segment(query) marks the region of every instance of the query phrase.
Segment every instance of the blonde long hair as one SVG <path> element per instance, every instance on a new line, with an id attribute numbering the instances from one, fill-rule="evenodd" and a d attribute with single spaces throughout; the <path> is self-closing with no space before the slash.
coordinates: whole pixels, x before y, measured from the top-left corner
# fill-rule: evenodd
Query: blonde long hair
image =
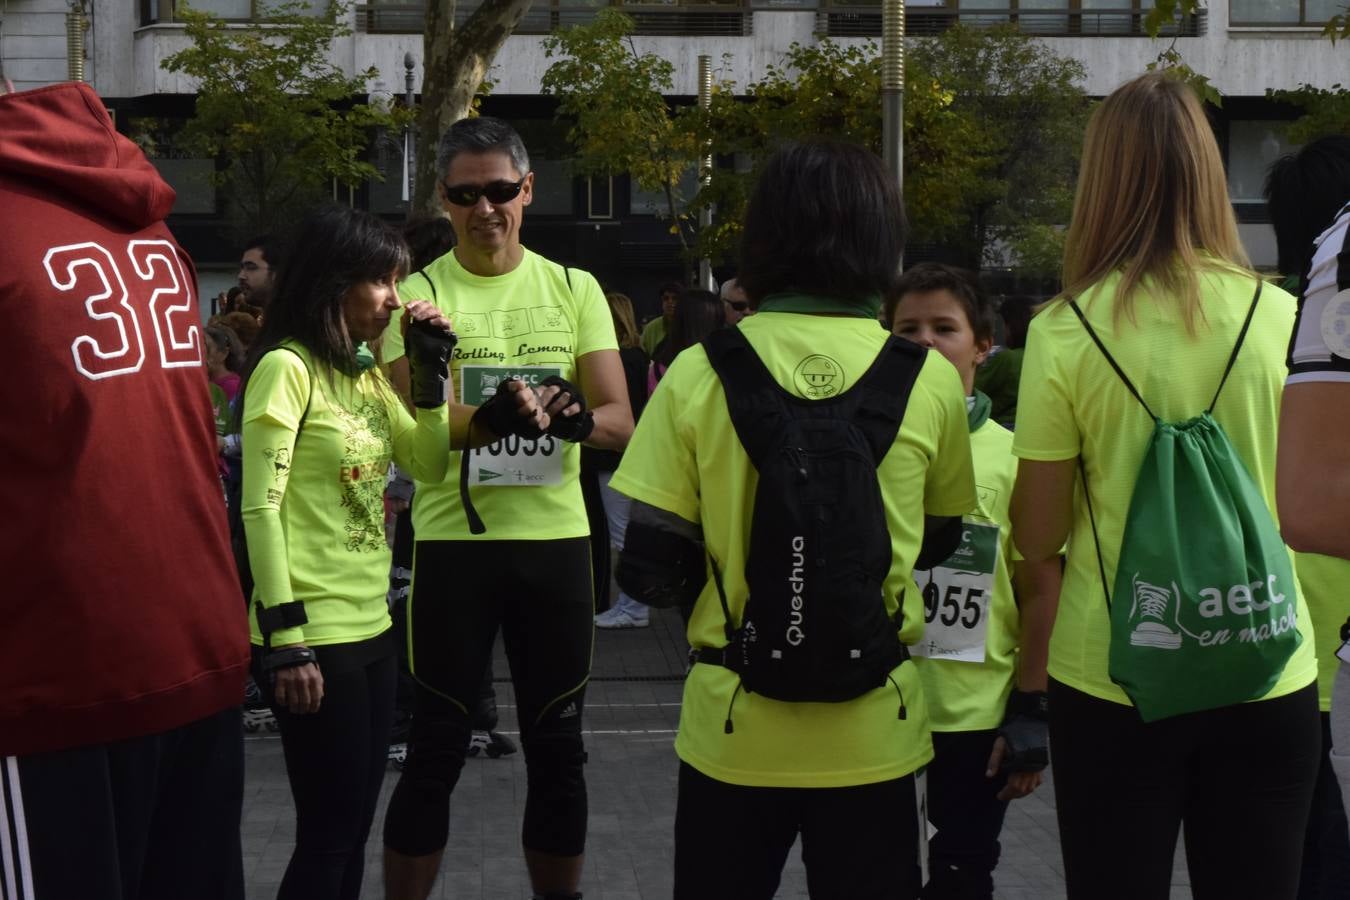
<path id="1" fill-rule="evenodd" d="M 636 324 L 636 320 L 632 302 L 630 298 L 624 294 L 616 292 L 612 292 L 605 295 L 614 321 L 618 343 L 621 348 L 633 348 L 641 345 L 641 336 Z"/>
<path id="2" fill-rule="evenodd" d="M 1204 316 L 1200 288 L 1201 272 L 1219 270 L 1251 272 L 1250 262 L 1239 238 L 1235 216 L 1229 199 L 1222 159 L 1202 106 L 1190 87 L 1163 73 L 1150 73 L 1121 86 L 1101 103 L 1088 124 L 1072 219 L 1066 238 L 1063 276 L 1066 296 L 1074 297 L 1117 270 L 1123 275 L 1113 301 L 1115 321 L 1134 320 L 1134 300 L 1145 279 L 1160 302 L 1177 302 L 1188 332 L 1194 333 Z"/>

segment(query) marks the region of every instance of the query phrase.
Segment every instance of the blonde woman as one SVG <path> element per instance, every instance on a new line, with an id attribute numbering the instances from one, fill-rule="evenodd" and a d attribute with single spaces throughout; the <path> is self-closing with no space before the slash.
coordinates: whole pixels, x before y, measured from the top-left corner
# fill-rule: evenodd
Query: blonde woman
<path id="1" fill-rule="evenodd" d="M 623 293 L 611 292 L 605 295 L 614 323 L 635 423 L 647 400 L 646 376 L 649 359 L 641 344 L 641 333 L 636 324 L 636 319 L 631 299 Z M 596 473 L 609 531 L 610 542 L 618 551 L 623 549 L 631 502 L 629 498 L 611 489 L 609 482 L 622 457 L 622 452 L 583 448 L 583 465 Z M 596 627 L 604 629 L 642 628 L 649 625 L 649 611 L 646 605 L 620 591 L 615 602 L 595 617 Z M 608 597 L 608 585 L 597 580 L 598 591 Z"/>
<path id="2" fill-rule="evenodd" d="M 1295 316 L 1294 298 L 1270 284 L 1261 287 L 1240 244 L 1221 157 L 1202 107 L 1188 87 L 1161 74 L 1129 81 L 1104 101 L 1089 123 L 1064 262 L 1065 292 L 1032 320 L 1023 370 L 1013 453 L 1021 459 L 1012 505 L 1014 543 L 1029 561 L 1047 559 L 1068 542 L 1067 568 L 1049 658 L 1050 734 L 1058 815 L 1069 898 L 1168 898 L 1178 831 L 1183 828 L 1193 896 L 1200 898 L 1293 898 L 1297 892 L 1301 851 L 1320 745 L 1311 625 L 1295 584 L 1284 584 L 1282 601 L 1295 606 L 1300 642 L 1253 700 L 1146 721 L 1110 674 L 1121 642 L 1112 640 L 1113 609 L 1164 612 L 1126 644 L 1153 643 L 1155 667 L 1190 651 L 1189 594 L 1178 590 L 1168 610 L 1112 589 L 1132 499 L 1154 426 L 1144 407 L 1182 435 L 1209 405 L 1266 508 L 1273 509 L 1276 438 L 1286 344 Z M 1179 535 L 1182 558 L 1202 566 L 1218 535 L 1197 528 Z M 1254 582 L 1255 605 L 1276 601 Z M 1248 585 L 1234 585 L 1239 602 Z"/>

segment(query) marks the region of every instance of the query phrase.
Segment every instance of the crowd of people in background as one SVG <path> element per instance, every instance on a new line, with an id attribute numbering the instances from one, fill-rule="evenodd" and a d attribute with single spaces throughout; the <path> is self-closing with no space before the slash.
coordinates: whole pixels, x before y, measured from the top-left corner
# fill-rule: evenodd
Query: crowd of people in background
<path id="1" fill-rule="evenodd" d="M 285 237 L 262 235 L 244 246 L 237 280 L 200 327 L 188 291 L 193 265 L 163 224 L 174 196 L 83 84 L 1 97 L 0 198 L 25 228 L 1 227 L 16 263 L 0 272 L 0 297 L 12 298 L 22 367 L 6 383 L 0 442 L 10 472 L 0 497 L 32 513 L 0 637 L 0 897 L 241 898 L 242 730 L 278 730 L 296 813 L 296 842 L 277 897 L 358 900 L 388 758 L 400 769 L 380 831 L 385 897 L 430 897 L 450 843 L 450 805 L 468 755 L 524 755 L 522 849 L 535 900 L 580 899 L 590 812 L 583 722 L 595 631 L 645 628 L 666 609 L 679 610 L 690 648 L 678 733 L 673 895 L 679 900 L 768 900 L 798 839 L 813 898 L 990 900 L 1009 803 L 1040 790 L 1051 762 L 1067 893 L 1076 900 L 1167 898 L 1180 834 L 1195 897 L 1282 900 L 1343 896 L 1350 887 L 1350 668 L 1350 520 L 1350 418 L 1350 139 L 1322 139 L 1275 163 L 1266 182 L 1284 285 L 1256 273 L 1241 243 L 1217 144 L 1200 101 L 1185 83 L 1154 73 L 1124 84 L 1096 108 L 1086 133 L 1059 294 L 992 298 L 976 273 L 932 261 L 901 267 L 907 231 L 899 185 L 868 149 L 824 139 L 783 147 L 763 164 L 746 210 L 737 271 L 715 290 L 663 283 L 651 321 L 640 323 L 632 298 L 522 245 L 520 227 L 536 187 L 525 142 L 505 121 L 479 116 L 454 123 L 438 144 L 436 192 L 445 214 L 396 229 L 372 214 L 324 205 Z M 514 692 L 520 745 L 498 732 L 492 656 L 500 639 Z"/>

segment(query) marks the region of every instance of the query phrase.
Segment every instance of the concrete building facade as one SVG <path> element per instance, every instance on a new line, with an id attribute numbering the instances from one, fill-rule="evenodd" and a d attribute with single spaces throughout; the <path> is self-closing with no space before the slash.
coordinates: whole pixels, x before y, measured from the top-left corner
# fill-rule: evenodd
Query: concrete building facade
<path id="1" fill-rule="evenodd" d="M 1321 37 L 1321 26 L 1348 0 L 1211 0 L 1202 14 L 1181 24 L 1177 47 L 1192 67 L 1206 74 L 1226 97 L 1215 123 L 1228 164 L 1230 188 L 1249 250 L 1259 265 L 1273 265 L 1275 249 L 1259 195 L 1266 165 L 1289 149 L 1280 125 L 1293 113 L 1266 100 L 1266 89 L 1350 83 L 1350 48 Z M 637 293 L 678 270 L 673 245 L 656 219 L 657 200 L 631 188 L 622 176 L 601 185 L 569 176 L 549 101 L 538 93 L 547 64 L 541 41 L 552 28 L 584 20 L 594 14 L 595 0 L 538 0 L 497 58 L 485 111 L 516 120 L 534 138 L 540 193 L 528 220 L 526 240 L 559 258 L 598 270 L 608 283 Z M 191 115 L 192 80 L 164 70 L 160 63 L 187 43 L 171 0 L 0 0 L 0 65 L 19 90 L 65 79 L 82 64 L 84 77 L 102 94 L 123 129 L 137 116 L 184 117 Z M 878 39 L 881 7 L 854 0 L 675 0 L 669 3 L 623 4 L 639 23 L 638 50 L 658 53 L 675 64 L 675 96 L 695 95 L 698 55 L 726 62 L 718 75 L 742 86 L 756 81 L 795 42 L 809 44 L 827 36 L 845 43 Z M 1163 47 L 1142 34 L 1141 23 L 1152 0 L 910 0 L 908 14 L 910 35 L 933 34 L 957 21 L 976 24 L 1010 21 L 1087 67 L 1087 92 L 1098 97 L 1142 71 Z M 405 1 L 358 3 L 347 11 L 353 33 L 334 44 L 333 59 L 349 72 L 375 65 L 381 73 L 371 92 L 404 93 L 404 52 L 414 55 L 414 88 L 420 91 L 423 3 Z M 235 248 L 220 238 L 220 206 L 206 177 L 214 162 L 184 158 L 170 150 L 155 161 L 181 193 L 173 224 L 206 270 L 234 259 Z M 378 164 L 394 177 L 358 193 L 356 202 L 390 216 L 401 214 L 401 159 L 388 144 L 375 149 Z M 193 0 L 192 5 L 244 23 L 256 19 L 259 0 Z M 461 0 L 460 17 L 467 16 L 474 0 Z"/>

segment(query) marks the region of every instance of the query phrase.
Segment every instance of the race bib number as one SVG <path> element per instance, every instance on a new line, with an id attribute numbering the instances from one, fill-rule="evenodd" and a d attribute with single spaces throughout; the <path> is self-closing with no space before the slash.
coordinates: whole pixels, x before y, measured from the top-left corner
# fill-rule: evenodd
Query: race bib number
<path id="1" fill-rule="evenodd" d="M 994 525 L 964 522 L 961 545 L 944 563 L 926 571 L 915 571 L 914 578 L 924 600 L 925 633 L 922 640 L 910 650 L 917 656 L 981 664 L 985 661 L 990 599 L 992 595 L 999 543 L 999 528 Z"/>
<path id="2" fill-rule="evenodd" d="M 512 435 L 486 446 L 469 451 L 469 483 L 473 486 L 512 487 L 534 487 L 561 484 L 563 466 L 562 443 L 549 434 L 534 440 Z M 462 403 L 478 406 L 494 396 L 500 385 L 512 378 L 521 378 L 532 387 L 538 388 L 542 380 L 550 376 L 562 376 L 560 368 L 545 366 L 500 367 L 480 366 L 462 366 L 459 370 Z"/>

